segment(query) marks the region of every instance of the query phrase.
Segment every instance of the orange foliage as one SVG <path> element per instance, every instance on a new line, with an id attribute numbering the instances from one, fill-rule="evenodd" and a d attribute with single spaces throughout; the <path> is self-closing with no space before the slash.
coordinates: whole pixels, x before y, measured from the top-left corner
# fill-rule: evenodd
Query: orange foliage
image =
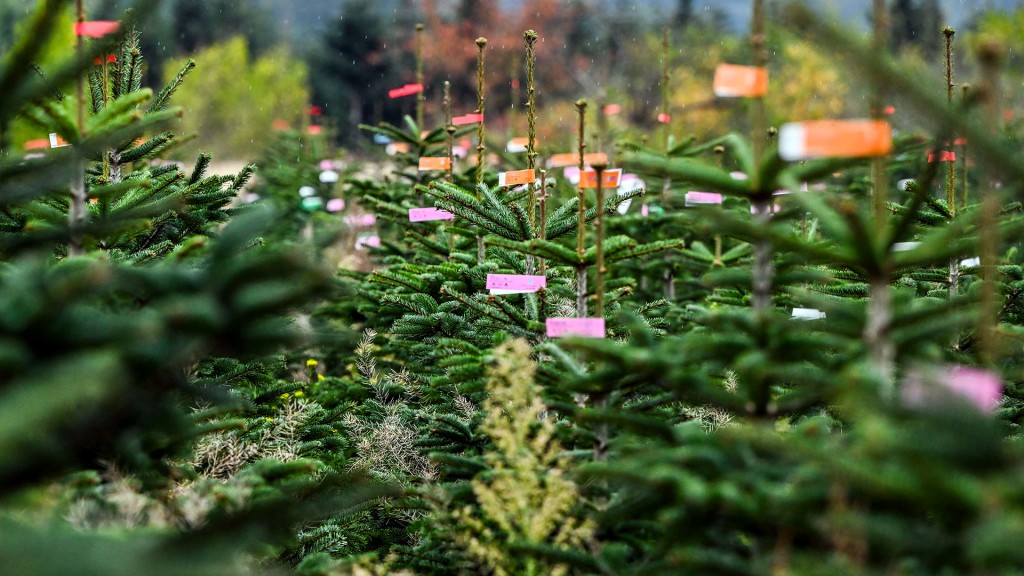
<path id="1" fill-rule="evenodd" d="M 579 97 L 580 79 L 591 73 L 594 63 L 566 40 L 576 27 L 576 33 L 590 10 L 584 3 L 567 3 L 554 0 L 526 0 L 516 11 L 501 11 L 496 0 L 472 0 L 475 20 L 469 21 L 443 11 L 438 0 L 423 0 L 426 30 L 423 49 L 425 74 L 437 95 L 444 80 L 451 81 L 454 115 L 469 112 L 476 109 L 476 69 L 477 53 L 476 38 L 482 36 L 489 40 L 485 52 L 485 89 L 489 128 L 501 130 L 507 127 L 506 113 L 514 107 L 516 114 L 525 114 L 526 88 L 525 44 L 523 33 L 530 28 L 538 33 L 536 76 L 538 106 L 544 98 Z M 429 113 L 440 114 L 440 97 L 430 104 Z M 521 123 L 525 132 L 525 120 L 514 120 L 517 129 Z"/>

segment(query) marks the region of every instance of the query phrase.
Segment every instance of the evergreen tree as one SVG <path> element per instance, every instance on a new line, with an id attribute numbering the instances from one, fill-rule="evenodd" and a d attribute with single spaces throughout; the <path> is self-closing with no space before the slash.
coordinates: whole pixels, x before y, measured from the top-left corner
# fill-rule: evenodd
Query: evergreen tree
<path id="1" fill-rule="evenodd" d="M 3 214 L 0 341 L 4 342 L 0 363 L 0 490 L 5 498 L 0 564 L 20 574 L 96 573 L 132 574 L 142 565 L 152 574 L 218 574 L 253 573 L 236 555 L 241 551 L 272 563 L 275 555 L 304 554 L 332 547 L 330 521 L 318 532 L 301 530 L 330 518 L 350 518 L 350 510 L 387 493 L 357 476 L 338 472 L 344 460 L 330 454 L 338 447 L 337 416 L 302 401 L 273 409 L 276 418 L 259 412 L 284 369 L 273 356 L 303 344 L 292 315 L 311 308 L 322 295 L 328 276 L 295 245 L 261 246 L 259 238 L 274 218 L 266 209 L 250 209 L 243 215 L 227 208 L 253 170 L 225 177 L 206 175 L 210 157 L 201 156 L 189 175 L 157 158 L 175 139 L 167 124 L 181 113 L 168 102 L 191 65 L 158 93 L 142 87 L 140 42 L 128 22 L 122 43 L 95 42 L 79 63 L 70 58 L 45 80 L 28 66 L 61 15 L 57 3 L 41 1 L 26 35 L 0 66 L 4 121 L 19 113 L 70 142 L 35 159 L 11 153 L 0 158 L 0 202 Z M 82 130 L 75 120 L 77 99 L 53 94 L 52 85 L 81 75 L 87 75 Z M 77 200 L 68 198 L 69 183 L 82 182 L 88 210 L 71 220 Z M 117 57 L 113 62 L 92 59 L 110 51 Z M 42 502 L 34 494 L 56 494 Z M 69 245 L 83 254 L 67 256 Z M 287 396 L 302 396 L 293 385 Z"/>
<path id="2" fill-rule="evenodd" d="M 380 113 L 377 103 L 365 96 L 369 93 L 378 91 L 394 78 L 394 50 L 388 47 L 387 42 L 389 28 L 371 0 L 356 0 L 345 4 L 333 26 L 329 27 L 322 39 L 323 47 L 314 53 L 310 68 L 318 71 L 313 77 L 313 100 L 324 105 L 325 112 L 339 119 L 342 127 L 337 136 L 342 143 L 354 142 L 360 124 Z"/>
<path id="3" fill-rule="evenodd" d="M 683 29 L 690 23 L 693 16 L 693 5 L 692 0 L 678 0 L 673 17 L 674 24 L 677 29 Z"/>
<path id="4" fill-rule="evenodd" d="M 895 0 L 890 8 L 891 36 L 891 43 L 894 50 L 898 50 L 910 46 L 920 46 L 925 53 L 932 54 L 938 54 L 942 46 L 940 31 L 945 23 L 945 17 L 941 6 L 937 0 Z"/>

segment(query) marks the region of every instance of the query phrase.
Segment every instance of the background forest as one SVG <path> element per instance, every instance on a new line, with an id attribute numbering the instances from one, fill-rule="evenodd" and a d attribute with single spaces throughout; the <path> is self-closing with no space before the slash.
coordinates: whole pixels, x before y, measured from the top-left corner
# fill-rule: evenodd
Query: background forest
<path id="1" fill-rule="evenodd" d="M 194 1 L 84 3 L 0 1 L 0 573 L 109 575 L 660 574 L 1024 575 L 1024 260 L 1024 164 L 1020 163 L 1024 10 L 977 11 L 948 28 L 940 1 L 877 0 L 850 24 L 817 5 L 750 0 L 703 11 L 701 3 L 416 1 L 331 3 Z M 745 74 L 755 82 L 721 82 L 722 67 Z M 422 82 L 422 90 L 390 98 L 387 91 Z"/>
<path id="2" fill-rule="evenodd" d="M 343 2 L 164 0 L 141 29 L 148 85 L 168 80 L 186 56 L 196 59 L 204 74 L 182 90 L 178 101 L 189 111 L 183 131 L 197 136 L 180 158 L 204 149 L 223 161 L 256 159 L 276 126 L 302 127 L 305 102 L 318 107 L 333 130 L 332 138 L 349 149 L 371 148 L 370 138 L 358 130 L 359 123 L 397 122 L 412 111 L 410 101 L 390 102 L 380 97 L 390 88 L 413 81 L 414 24 L 426 23 L 433 40 L 424 46 L 427 117 L 438 121 L 442 116 L 440 82 L 450 81 L 455 110 L 475 107 L 475 48 L 458 40 L 489 37 L 489 106 L 494 129 L 506 132 L 523 118 L 525 71 L 519 58 L 521 29 L 536 29 L 541 39 L 538 74 L 542 138 L 570 145 L 570 131 L 559 127 L 574 118 L 572 103 L 582 93 L 622 107 L 612 127 L 651 130 L 658 126 L 659 70 L 663 25 L 671 23 L 670 66 L 687 72 L 673 75 L 669 84 L 673 129 L 706 137 L 720 127 L 738 128 L 743 115 L 723 114 L 705 80 L 719 61 L 739 58 L 749 49 L 742 39 L 750 11 L 743 2 L 530 0 L 503 2 L 496 0 L 347 0 Z M 1007 41 L 1011 75 L 1017 75 L 1021 40 L 1013 35 L 1022 17 L 1011 3 L 970 5 L 944 8 L 937 0 L 901 0 L 887 3 L 891 21 L 891 47 L 940 74 L 941 59 L 924 55 L 941 53 L 941 36 L 930 32 L 952 23 L 962 38 L 993 33 Z M 792 78 L 784 89 L 770 95 L 769 113 L 782 121 L 785 111 L 797 110 L 800 117 L 835 117 L 861 107 L 860 86 L 841 69 L 824 47 L 797 37 L 778 36 L 770 65 Z M 33 3 L 20 0 L 0 0 L 0 49 L 6 49 Z M 842 16 L 866 31 L 871 19 L 867 2 L 855 10 L 844 5 Z M 93 18 L 112 18 L 123 11 L 124 1 L 94 2 Z M 69 31 L 54 36 L 45 58 L 55 58 L 73 41 Z M 766 3 L 772 26 L 789 28 L 781 2 Z M 6 135 L 17 144 L 37 136 L 17 129 Z M 971 60 L 957 59 L 957 74 L 970 74 Z M 825 3 L 819 8 L 837 13 L 838 7 Z"/>

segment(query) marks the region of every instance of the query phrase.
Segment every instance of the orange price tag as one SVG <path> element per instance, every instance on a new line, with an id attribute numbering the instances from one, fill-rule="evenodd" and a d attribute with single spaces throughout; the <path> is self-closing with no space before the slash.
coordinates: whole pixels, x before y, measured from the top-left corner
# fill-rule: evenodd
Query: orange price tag
<path id="1" fill-rule="evenodd" d="M 758 97 L 763 96 L 767 93 L 768 81 L 768 74 L 767 69 L 759 67 L 724 64 L 720 64 L 716 69 L 713 84 L 714 95 L 721 97 Z"/>
<path id="2" fill-rule="evenodd" d="M 618 187 L 620 183 L 622 172 L 621 168 L 602 171 L 602 188 L 606 189 Z M 582 172 L 579 187 L 581 189 L 597 188 L 597 174 L 595 170 L 591 169 L 587 169 Z"/>
<path id="3" fill-rule="evenodd" d="M 385 150 L 388 155 L 392 156 L 400 154 L 406 154 L 410 152 L 410 147 L 409 143 L 405 142 L 393 142 L 386 145 Z"/>
<path id="4" fill-rule="evenodd" d="M 34 150 L 45 149 L 50 147 L 50 141 L 47 139 L 30 139 L 24 143 L 24 150 Z"/>
<path id="5" fill-rule="evenodd" d="M 528 137 L 517 137 L 509 140 L 506 147 L 506 151 L 510 153 L 519 153 L 528 151 L 529 141 Z"/>
<path id="6" fill-rule="evenodd" d="M 873 157 L 888 154 L 892 148 L 892 137 L 890 124 L 883 120 L 824 120 L 816 121 L 784 124 L 779 131 L 779 154 L 784 160 L 793 161 L 827 157 Z"/>
<path id="7" fill-rule="evenodd" d="M 519 185 L 533 183 L 536 179 L 534 169 L 525 169 L 527 170 L 512 171 L 499 173 L 499 187 L 503 187 Z"/>
<path id="8" fill-rule="evenodd" d="M 579 157 L 578 153 L 562 153 L 552 155 L 548 162 L 549 167 L 556 167 L 577 166 L 579 162 Z M 607 154 L 603 153 L 591 153 L 589 154 L 584 154 L 584 165 L 591 165 L 595 163 L 601 163 L 608 164 Z"/>
<path id="9" fill-rule="evenodd" d="M 448 170 L 451 166 L 450 158 L 446 157 L 419 157 L 418 171 L 437 171 Z"/>

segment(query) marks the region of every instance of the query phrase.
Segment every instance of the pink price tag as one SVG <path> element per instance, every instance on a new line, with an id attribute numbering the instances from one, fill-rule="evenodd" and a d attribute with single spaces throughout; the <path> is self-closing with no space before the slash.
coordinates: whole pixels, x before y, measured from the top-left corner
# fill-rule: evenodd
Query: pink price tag
<path id="1" fill-rule="evenodd" d="M 943 382 L 947 389 L 965 398 L 969 402 L 984 412 L 989 413 L 993 412 L 998 406 L 1002 396 L 1002 385 L 999 377 L 996 373 L 973 367 L 963 366 L 953 366 L 948 369 L 945 380 Z"/>
<path id="2" fill-rule="evenodd" d="M 362 214 L 360 215 L 349 215 L 345 216 L 344 221 L 345 224 L 351 226 L 364 227 L 368 227 L 376 225 L 376 216 L 373 214 Z"/>
<path id="3" fill-rule="evenodd" d="M 541 288 L 546 288 L 546 277 L 537 275 L 519 275 L 497 274 L 487 274 L 486 287 L 489 290 L 499 290 L 503 293 L 530 293 L 535 292 Z"/>
<path id="4" fill-rule="evenodd" d="M 470 113 L 452 118 L 452 125 L 456 126 L 483 123 L 483 114 Z"/>
<path id="5" fill-rule="evenodd" d="M 368 247 L 380 248 L 381 242 L 379 235 L 374 235 L 360 234 L 356 241 L 355 248 L 358 250 L 364 250 Z"/>
<path id="6" fill-rule="evenodd" d="M 690 206 L 702 204 L 722 204 L 723 199 L 722 194 L 706 192 L 691 191 L 686 193 L 685 198 L 685 205 Z"/>
<path id="7" fill-rule="evenodd" d="M 929 151 L 927 155 L 927 160 L 929 163 L 940 162 L 956 162 L 956 156 L 955 152 L 951 151 L 947 151 L 943 150 L 938 153 L 938 158 L 936 158 L 936 154 L 932 151 Z"/>
<path id="8" fill-rule="evenodd" d="M 412 95 L 423 91 L 423 86 L 420 84 L 407 84 L 402 87 L 389 90 L 388 94 L 391 99 Z"/>
<path id="9" fill-rule="evenodd" d="M 454 215 L 452 213 L 436 208 L 418 208 L 410 209 L 409 214 L 409 221 L 412 222 L 430 221 L 443 220 L 450 220 L 454 219 Z"/>
<path id="10" fill-rule="evenodd" d="M 84 21 L 74 23 L 74 33 L 79 36 L 83 36 L 95 38 L 101 38 L 109 34 L 115 33 L 119 28 L 119 23 L 115 21 Z"/>
<path id="11" fill-rule="evenodd" d="M 570 337 L 577 336 L 582 337 L 601 338 L 605 337 L 605 318 L 548 318 L 546 321 L 546 335 L 551 338 Z"/>
<path id="12" fill-rule="evenodd" d="M 927 408 L 942 402 L 944 391 L 965 401 L 988 415 L 996 410 L 1002 398 L 1002 384 L 999 376 L 995 373 L 974 367 L 955 365 L 938 370 L 920 370 L 911 372 L 903 383 L 901 396 L 904 403 L 909 406 L 919 408 Z"/>

